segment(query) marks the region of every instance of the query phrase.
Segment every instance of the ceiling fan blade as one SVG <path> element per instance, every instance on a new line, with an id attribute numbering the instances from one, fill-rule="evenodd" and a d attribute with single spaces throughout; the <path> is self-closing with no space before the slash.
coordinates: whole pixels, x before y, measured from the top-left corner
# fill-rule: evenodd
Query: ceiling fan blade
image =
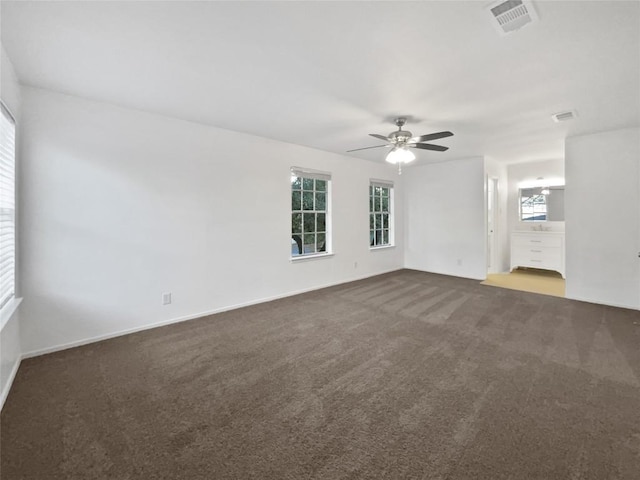
<path id="1" fill-rule="evenodd" d="M 388 147 L 391 145 L 378 145 L 376 146 L 366 147 L 355 149 L 349 150 L 346 152 L 353 152 L 361 150 L 384 147 Z"/>
<path id="2" fill-rule="evenodd" d="M 442 146 L 438 145 L 428 144 L 423 144 L 417 143 L 419 144 L 409 144 L 408 146 L 412 148 L 415 148 L 429 150 L 438 151 L 442 152 L 448 150 L 449 147 Z"/>
<path id="3" fill-rule="evenodd" d="M 434 140 L 451 136 L 453 136 L 453 133 L 449 131 L 440 132 L 429 134 L 424 135 L 410 139 L 409 143 L 416 143 Z"/>
<path id="4" fill-rule="evenodd" d="M 371 136 L 380 139 L 384 141 L 389 141 L 388 137 L 382 135 L 376 134 L 368 134 Z"/>

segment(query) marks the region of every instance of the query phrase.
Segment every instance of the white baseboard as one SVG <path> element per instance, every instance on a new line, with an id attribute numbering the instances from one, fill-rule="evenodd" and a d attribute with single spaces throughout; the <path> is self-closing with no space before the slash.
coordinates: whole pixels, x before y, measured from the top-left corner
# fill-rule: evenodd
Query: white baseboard
<path id="1" fill-rule="evenodd" d="M 12 369 L 7 382 L 4 387 L 0 395 L 0 411 L 4 406 L 4 404 L 8 396 L 10 390 L 23 358 L 21 355 L 16 360 L 16 361 Z"/>
<path id="2" fill-rule="evenodd" d="M 147 324 L 141 326 L 87 338 L 63 344 L 35 350 L 23 354 L 21 359 L 26 359 L 93 343 L 150 329 L 190 320 L 249 306 L 305 293 L 372 277 L 401 270 L 403 268 L 396 268 L 370 274 L 366 274 L 341 281 L 308 288 L 264 298 L 254 300 L 237 304 L 166 320 Z"/>
<path id="3" fill-rule="evenodd" d="M 637 305 L 623 304 L 612 302 L 596 301 L 592 299 L 585 298 L 577 296 L 571 296 L 565 295 L 566 299 L 574 300 L 587 303 L 599 305 L 603 305 L 620 308 L 640 311 L 640 306 Z"/>

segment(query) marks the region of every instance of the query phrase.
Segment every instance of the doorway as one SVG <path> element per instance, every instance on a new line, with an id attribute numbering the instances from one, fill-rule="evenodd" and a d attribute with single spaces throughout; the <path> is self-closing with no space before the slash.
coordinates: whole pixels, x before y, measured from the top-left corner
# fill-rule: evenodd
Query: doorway
<path id="1" fill-rule="evenodd" d="M 489 177 L 487 180 L 487 273 L 498 273 L 500 269 L 498 241 L 499 236 L 498 231 L 499 224 L 498 219 L 499 206 L 498 199 L 498 178 Z"/>

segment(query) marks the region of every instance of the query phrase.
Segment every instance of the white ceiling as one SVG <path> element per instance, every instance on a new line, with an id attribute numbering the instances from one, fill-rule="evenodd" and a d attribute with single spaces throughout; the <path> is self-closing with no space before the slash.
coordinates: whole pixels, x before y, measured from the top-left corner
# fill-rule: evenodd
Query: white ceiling
<path id="1" fill-rule="evenodd" d="M 380 144 L 367 133 L 386 134 L 395 129 L 390 120 L 400 114 L 415 118 L 406 126 L 416 135 L 451 129 L 456 136 L 435 142 L 451 147 L 447 153 L 421 151 L 416 154 L 425 163 L 482 154 L 507 163 L 562 157 L 565 136 L 640 125 L 640 1 L 533 1 L 540 20 L 503 38 L 492 26 L 483 1 L 376 2 L 372 1 L 224 2 L 34 2 L 1 1 L 2 41 L 22 83 L 342 154 L 349 149 Z M 556 125 L 550 115 L 570 109 L 577 110 L 578 119 Z M 386 148 L 348 154 L 381 162 Z"/>

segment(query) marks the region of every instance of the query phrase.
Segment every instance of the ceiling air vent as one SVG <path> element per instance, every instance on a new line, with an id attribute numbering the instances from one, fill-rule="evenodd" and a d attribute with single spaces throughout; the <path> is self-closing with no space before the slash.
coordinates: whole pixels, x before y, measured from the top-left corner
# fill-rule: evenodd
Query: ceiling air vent
<path id="1" fill-rule="evenodd" d="M 530 0 L 508 0 L 506 1 L 499 1 L 491 4 L 487 8 L 491 15 L 494 26 L 501 35 L 505 35 L 537 20 L 537 15 Z"/>
<path id="2" fill-rule="evenodd" d="M 575 111 L 566 111 L 568 112 L 563 112 L 552 115 L 552 119 L 557 123 L 572 120 L 576 117 L 576 115 Z"/>

